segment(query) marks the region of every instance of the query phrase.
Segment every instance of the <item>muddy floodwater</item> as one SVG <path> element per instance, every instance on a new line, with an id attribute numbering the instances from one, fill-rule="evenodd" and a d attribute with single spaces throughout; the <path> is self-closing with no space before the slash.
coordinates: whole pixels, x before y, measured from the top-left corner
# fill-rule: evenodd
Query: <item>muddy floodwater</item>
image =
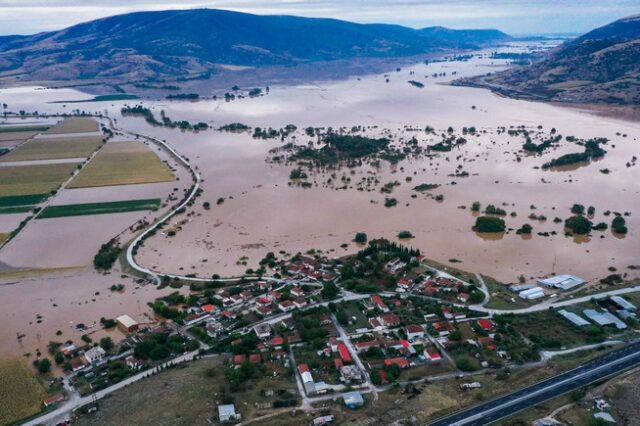
<path id="1" fill-rule="evenodd" d="M 152 126 L 139 117 L 121 116 L 120 107 L 137 101 L 63 104 L 52 101 L 85 99 L 91 97 L 70 89 L 52 90 L 25 88 L 0 90 L 0 100 L 9 104 L 9 109 L 58 113 L 79 110 L 109 114 L 123 129 L 162 138 L 193 163 L 203 178 L 203 192 L 191 209 L 171 221 L 176 234 L 171 237 L 160 233 L 146 241 L 137 258 L 141 264 L 169 274 L 240 275 L 248 268 L 255 268 L 267 252 L 321 250 L 335 257 L 359 250 L 351 241 L 356 232 L 397 240 L 398 231 L 409 230 L 415 237 L 405 243 L 420 249 L 427 257 L 447 263 L 455 258 L 460 268 L 487 274 L 509 283 L 519 276 L 537 277 L 555 273 L 572 273 L 592 281 L 607 275 L 611 266 L 631 277 L 637 272 L 627 267 L 640 264 L 640 169 L 633 158 L 640 155 L 640 123 L 593 115 L 579 109 L 504 98 L 483 89 L 457 87 L 445 84 L 455 78 L 502 70 L 506 62 L 490 59 L 485 51 L 467 61 L 420 63 L 384 74 L 294 86 L 273 86 L 265 96 L 227 101 L 206 99 L 196 102 L 142 101 L 159 119 L 161 110 L 173 120 L 203 121 L 215 128 L 238 121 L 252 127 L 279 128 L 293 123 L 299 130 L 285 139 L 253 139 L 251 133 L 229 133 L 210 130 L 197 133 Z M 363 127 L 367 135 L 390 135 L 403 142 L 414 136 L 423 144 L 433 144 L 447 128 L 475 127 L 477 133 L 465 136 L 468 142 L 448 152 L 404 160 L 393 166 L 383 160 L 378 168 L 370 165 L 334 170 L 337 180 L 344 176 L 351 178 L 346 186 L 327 183 L 329 173 L 310 172 L 308 189 L 290 183 L 289 174 L 295 166 L 269 162 L 270 151 L 288 142 L 303 144 L 316 139 L 304 135 L 304 127 Z M 15 339 L 17 310 L 30 311 L 30 299 L 37 296 L 39 312 L 46 318 L 65 309 L 80 310 L 91 321 L 131 309 L 139 315 L 136 304 L 151 300 L 158 295 L 146 288 L 125 306 L 117 306 L 124 297 L 104 293 L 97 303 L 83 303 L 91 297 L 81 276 L 102 284 L 89 286 L 104 292 L 107 283 L 118 281 L 116 276 L 92 276 L 86 271 L 70 280 L 39 278 L 0 288 L 0 300 L 14 311 L 1 338 Z M 629 231 L 626 236 L 614 235 L 609 229 L 584 238 L 565 237 L 562 223 L 554 223 L 554 218 L 567 219 L 574 203 L 596 207 L 592 221 L 610 224 L 615 211 L 624 215 Z M 582 146 L 566 141 L 566 135 L 580 139 L 607 138 L 606 155 L 600 160 L 561 169 L 542 170 L 541 165 L 564 154 L 583 151 Z M 474 201 L 506 209 L 507 234 L 479 235 L 471 230 L 476 219 L 469 208 Z M 514 126 L 564 136 L 557 146 L 537 156 L 522 153 L 523 138 L 498 129 Z M 374 189 L 358 191 L 356 182 L 372 175 L 379 183 Z M 534 227 L 532 237 L 517 236 L 515 230 L 527 222 Z M 423 183 L 441 185 L 428 193 L 415 192 L 412 188 Z M 47 299 L 55 290 L 64 303 L 54 310 Z M 391 181 L 398 181 L 391 194 L 380 193 L 381 185 Z M 78 202 L 78 194 L 61 192 L 60 200 Z M 386 195 L 398 200 L 396 207 L 384 207 Z M 528 218 L 531 214 L 546 216 L 546 222 Z M 134 195 L 143 198 L 144 186 L 138 186 Z M 424 83 L 424 89 L 408 83 L 409 79 Z M 435 129 L 435 136 L 423 132 L 427 125 Z M 0 224 L 7 229 L 12 221 L 0 218 Z M 84 189 L 87 200 L 93 200 L 92 190 Z M 50 262 L 36 262 L 41 266 L 54 267 Z M 201 206 L 206 200 L 212 205 L 208 210 Z M 4 259 L 19 260 L 6 253 Z"/>

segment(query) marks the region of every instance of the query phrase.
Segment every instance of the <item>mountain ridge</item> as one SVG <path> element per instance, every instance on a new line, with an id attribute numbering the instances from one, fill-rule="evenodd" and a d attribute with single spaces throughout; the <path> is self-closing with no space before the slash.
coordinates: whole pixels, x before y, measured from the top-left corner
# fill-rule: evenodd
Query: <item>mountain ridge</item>
<path id="1" fill-rule="evenodd" d="M 454 30 L 438 27 L 416 29 L 390 24 L 360 24 L 328 18 L 308 18 L 284 15 L 255 15 L 216 9 L 190 9 L 153 12 L 138 12 L 113 16 L 74 25 L 65 29 L 26 36 L 0 36 L 0 78 L 13 75 L 25 80 L 43 79 L 60 80 L 103 78 L 156 78 L 164 76 L 183 76 L 208 72 L 224 66 L 256 67 L 272 65 L 293 65 L 298 63 L 356 58 L 401 57 L 454 49 L 470 49 L 510 41 L 511 37 L 497 30 Z"/>
<path id="2" fill-rule="evenodd" d="M 563 43 L 550 51 L 542 60 L 530 65 L 516 68 L 490 75 L 460 80 L 454 84 L 485 87 L 511 97 L 574 103 L 612 104 L 636 106 L 640 105 L 640 15 L 631 15 L 595 29 L 581 36 Z"/>

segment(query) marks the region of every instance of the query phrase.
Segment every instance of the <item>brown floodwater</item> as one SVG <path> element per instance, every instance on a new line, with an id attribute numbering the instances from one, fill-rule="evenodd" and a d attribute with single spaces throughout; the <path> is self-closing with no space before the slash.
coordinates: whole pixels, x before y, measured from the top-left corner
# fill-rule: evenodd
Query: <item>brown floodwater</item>
<path id="1" fill-rule="evenodd" d="M 125 129 L 162 138 L 191 160 L 203 177 L 203 193 L 192 210 L 197 214 L 178 216 L 171 224 L 180 230 L 172 237 L 159 234 L 147 241 L 137 257 L 142 264 L 168 273 L 236 275 L 253 266 L 269 251 L 293 253 L 316 248 L 336 257 L 360 249 L 351 240 L 356 232 L 366 232 L 370 238 L 381 237 L 396 239 L 399 231 L 408 230 L 416 237 L 407 242 L 435 260 L 446 262 L 453 259 L 463 262 L 455 266 L 510 281 L 522 274 L 529 278 L 555 273 L 572 273 L 591 280 L 608 275 L 610 267 L 633 274 L 626 266 L 639 264 L 640 242 L 640 170 L 626 164 L 640 154 L 640 123 L 595 115 L 583 110 L 504 98 L 483 89 L 448 86 L 452 71 L 459 77 L 500 70 L 505 63 L 483 56 L 464 62 L 417 64 L 398 72 L 293 86 L 272 86 L 269 95 L 232 101 L 204 100 L 197 102 L 144 101 L 159 118 L 161 109 L 174 120 L 204 121 L 215 127 L 238 121 L 251 126 L 279 128 L 291 123 L 299 128 L 367 126 L 366 135 L 391 134 L 396 140 L 417 137 L 423 145 L 439 142 L 439 137 L 406 130 L 406 126 L 422 129 L 431 125 L 438 134 L 451 126 L 459 133 L 463 126 L 478 128 L 478 136 L 467 136 L 467 143 L 448 152 L 406 160 L 393 167 L 383 162 L 379 168 L 366 164 L 353 170 L 339 169 L 335 174 L 352 178 L 346 189 L 326 182 L 330 173 L 310 172 L 308 189 L 288 185 L 292 166 L 266 162 L 270 150 L 284 144 L 278 140 L 254 140 L 249 133 L 236 134 L 207 131 L 196 133 L 150 126 L 139 117 L 121 117 L 120 108 L 128 102 L 91 103 L 63 105 L 46 102 L 80 98 L 74 90 L 3 89 L 0 96 L 14 109 L 60 112 L 76 109 L 108 113 Z M 28 328 L 25 321 L 40 312 L 45 318 L 41 337 L 70 321 L 91 321 L 132 311 L 142 316 L 146 308 L 136 311 L 138 301 L 143 304 L 158 295 L 146 288 L 132 299 L 104 293 L 99 302 L 85 302 L 97 290 L 118 279 L 85 272 L 72 278 L 40 278 L 0 287 L 0 298 L 12 313 L 1 340 L 10 339 L 9 352 L 16 352 L 15 332 Z M 540 169 L 544 163 L 563 154 L 582 151 L 582 147 L 567 141 L 541 155 L 525 155 L 520 151 L 524 138 L 497 131 L 499 127 L 520 126 L 535 129 L 540 125 L 547 134 L 554 127 L 558 134 L 580 138 L 607 137 L 606 157 L 588 164 L 550 170 Z M 631 213 L 626 217 L 629 233 L 623 239 L 608 231 L 592 233 L 591 237 L 566 237 L 562 223 L 554 223 L 553 218 L 566 219 L 574 202 L 597 208 L 593 221 L 611 223 L 605 211 Z M 473 201 L 499 206 L 511 214 L 504 217 L 510 231 L 497 235 L 478 234 L 471 229 L 476 219 L 469 208 Z M 83 264 L 91 256 L 76 255 L 49 263 L 39 258 L 46 255 L 39 249 L 32 262 L 50 267 L 52 263 Z M 393 180 L 400 183 L 389 196 L 398 199 L 397 207 L 386 208 L 380 186 Z M 372 191 L 357 191 L 356 182 L 373 175 L 379 182 Z M 90 191 L 73 194 L 60 193 L 62 200 L 95 199 Z M 428 194 L 413 192 L 412 187 L 424 183 L 442 185 Z M 535 228 L 531 237 L 517 236 L 515 230 L 527 222 Z M 16 255 L 0 253 L 0 258 L 18 262 L 27 256 L 25 247 Z M 54 296 L 66 301 L 66 309 L 52 308 L 48 298 Z M 295 143 L 306 143 L 309 139 L 300 131 L 295 134 Z M 452 178 L 460 165 L 470 176 Z M 413 79 L 425 83 L 423 90 L 406 83 Z M 531 213 L 547 216 L 544 222 L 527 218 Z M 136 196 L 146 190 L 140 186 L 130 194 Z M 209 211 L 201 207 L 206 200 L 213 204 Z M 438 193 L 445 197 L 440 203 L 433 198 Z M 435 78 L 431 75 L 444 72 L 448 76 Z M 223 197 L 225 202 L 216 206 L 216 199 Z M 19 312 L 30 312 L 22 320 Z M 246 256 L 247 266 L 238 261 Z M 38 241 L 46 242 L 46 233 Z"/>

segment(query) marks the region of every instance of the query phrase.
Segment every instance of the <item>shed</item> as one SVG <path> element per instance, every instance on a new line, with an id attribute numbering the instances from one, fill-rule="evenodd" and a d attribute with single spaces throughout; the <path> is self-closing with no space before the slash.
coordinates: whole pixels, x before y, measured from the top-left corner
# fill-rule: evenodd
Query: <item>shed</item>
<path id="1" fill-rule="evenodd" d="M 116 319 L 118 327 L 125 333 L 129 333 L 137 331 L 139 326 L 138 322 L 136 321 L 128 315 L 125 314 L 120 316 Z"/>
<path id="2" fill-rule="evenodd" d="M 351 409 L 355 409 L 360 407 L 364 405 L 364 400 L 360 392 L 354 391 L 348 392 L 343 394 L 343 399 L 346 406 Z"/>
<path id="3" fill-rule="evenodd" d="M 218 405 L 218 410 L 219 418 L 220 422 L 229 422 L 231 421 L 240 420 L 241 417 L 240 413 L 236 413 L 234 404 L 226 404 L 224 405 Z"/>

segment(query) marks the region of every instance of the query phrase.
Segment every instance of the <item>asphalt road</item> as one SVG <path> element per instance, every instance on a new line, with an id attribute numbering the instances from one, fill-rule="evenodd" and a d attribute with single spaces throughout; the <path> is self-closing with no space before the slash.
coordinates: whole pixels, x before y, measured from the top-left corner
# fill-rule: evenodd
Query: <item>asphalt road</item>
<path id="1" fill-rule="evenodd" d="M 640 364 L 640 341 L 638 341 L 583 364 L 574 369 L 563 373 L 512 393 L 455 413 L 427 424 L 433 426 L 481 426 L 494 422 L 553 398 L 582 387 L 608 376 L 614 375 L 634 366 Z"/>

